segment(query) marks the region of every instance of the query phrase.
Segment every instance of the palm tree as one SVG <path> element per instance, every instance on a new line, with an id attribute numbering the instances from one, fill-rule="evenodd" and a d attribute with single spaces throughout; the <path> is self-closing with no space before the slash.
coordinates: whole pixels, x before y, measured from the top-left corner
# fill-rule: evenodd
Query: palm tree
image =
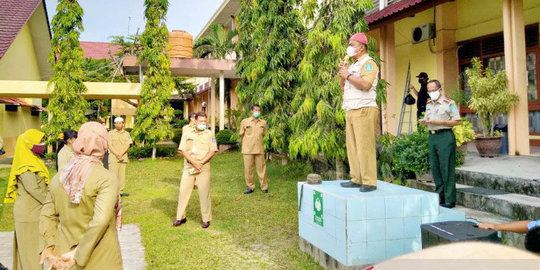
<path id="1" fill-rule="evenodd" d="M 223 26 L 219 24 L 210 24 L 210 34 L 207 36 L 199 39 L 195 42 L 194 46 L 195 53 L 198 57 L 203 58 L 210 55 L 211 58 L 218 59 L 224 59 L 228 56 L 232 56 L 235 51 L 235 45 L 233 41 L 234 37 L 238 34 L 236 30 L 229 31 L 225 30 Z"/>

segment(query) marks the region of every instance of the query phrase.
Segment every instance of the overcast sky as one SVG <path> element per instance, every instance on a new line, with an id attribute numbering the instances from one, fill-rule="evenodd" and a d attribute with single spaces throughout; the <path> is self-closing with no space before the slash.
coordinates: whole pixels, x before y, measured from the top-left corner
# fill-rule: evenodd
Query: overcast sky
<path id="1" fill-rule="evenodd" d="M 139 28 L 139 33 L 143 32 L 145 24 L 144 19 L 144 0 L 78 0 L 84 11 L 83 24 L 85 30 L 81 34 L 80 41 L 99 41 L 106 42 L 110 41 L 110 36 L 117 35 L 127 35 L 129 30 L 129 34 L 134 34 Z M 191 34 L 195 38 L 212 16 L 224 0 L 169 0 L 170 4 L 167 16 L 167 26 L 169 31 L 176 30 L 184 30 Z M 56 13 L 56 7 L 58 0 L 45 0 L 47 8 L 48 16 L 50 21 Z"/>

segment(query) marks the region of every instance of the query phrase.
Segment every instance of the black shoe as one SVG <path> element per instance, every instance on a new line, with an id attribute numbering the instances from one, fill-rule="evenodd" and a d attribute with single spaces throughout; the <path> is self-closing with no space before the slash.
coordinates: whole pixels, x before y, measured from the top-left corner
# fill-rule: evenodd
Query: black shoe
<path id="1" fill-rule="evenodd" d="M 268 194 L 268 190 L 266 189 L 267 190 L 262 190 L 262 193 L 266 194 L 267 192 Z"/>
<path id="2" fill-rule="evenodd" d="M 449 208 L 453 208 L 455 207 L 455 203 L 443 203 L 445 204 L 441 204 L 441 207 Z"/>
<path id="3" fill-rule="evenodd" d="M 128 197 L 129 195 L 129 193 L 123 193 L 119 196 L 124 197 Z"/>
<path id="4" fill-rule="evenodd" d="M 204 230 L 205 229 L 209 227 L 210 225 L 210 221 L 206 222 L 203 222 L 201 226 Z"/>
<path id="5" fill-rule="evenodd" d="M 249 189 L 245 189 L 247 190 L 243 193 L 245 194 L 249 194 L 253 193 L 253 190 L 248 188 Z"/>
<path id="6" fill-rule="evenodd" d="M 361 184 L 358 184 L 351 181 L 347 181 L 349 182 L 340 183 L 341 186 L 345 188 L 358 188 L 362 186 Z"/>
<path id="7" fill-rule="evenodd" d="M 376 186 L 368 185 L 362 185 L 359 190 L 361 191 L 359 192 L 370 192 L 376 190 L 377 188 Z"/>
<path id="8" fill-rule="evenodd" d="M 173 226 L 176 227 L 177 227 L 187 222 L 187 218 L 185 218 L 181 220 L 176 220 L 173 222 Z"/>

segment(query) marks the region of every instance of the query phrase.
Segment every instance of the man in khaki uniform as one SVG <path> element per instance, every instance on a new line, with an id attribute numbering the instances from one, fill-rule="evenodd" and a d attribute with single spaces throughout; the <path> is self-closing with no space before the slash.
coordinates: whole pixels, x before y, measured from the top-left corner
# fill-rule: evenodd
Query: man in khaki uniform
<path id="1" fill-rule="evenodd" d="M 454 101 L 446 97 L 441 94 L 441 83 L 437 80 L 430 80 L 427 85 L 427 90 L 430 97 L 427 102 L 426 109 L 425 118 L 418 121 L 420 124 L 428 127 L 429 133 L 429 152 L 431 169 L 436 186 L 434 191 L 439 194 L 441 206 L 448 208 L 454 208 L 456 201 L 455 165 L 456 155 L 456 145 L 455 136 L 452 130 L 453 126 L 459 125 L 461 120 L 458 108 Z"/>
<path id="2" fill-rule="evenodd" d="M 124 130 L 124 121 L 122 117 L 116 117 L 114 121 L 115 129 L 109 132 L 110 137 L 109 146 L 109 152 L 113 155 L 109 155 L 108 160 L 109 166 L 109 170 L 115 174 L 119 182 L 119 193 L 123 196 L 128 196 L 130 195 L 124 192 L 125 185 L 126 179 L 126 168 L 128 161 L 128 155 L 127 153 L 130 146 L 133 143 L 131 138 L 129 132 Z"/>
<path id="3" fill-rule="evenodd" d="M 210 186 L 211 180 L 210 161 L 218 150 L 216 140 L 213 132 L 207 129 L 207 119 L 204 113 L 200 112 L 196 114 L 196 130 L 182 134 L 179 150 L 184 157 L 184 167 L 179 190 L 179 196 L 176 219 L 172 226 L 179 226 L 187 222 L 186 214 L 186 210 L 195 182 L 197 182 L 200 201 L 200 206 L 203 223 L 201 227 L 204 229 L 209 228 L 212 217 L 211 210 L 211 205 Z"/>
<path id="4" fill-rule="evenodd" d="M 196 123 L 195 119 L 196 113 L 190 113 L 189 116 L 189 120 L 190 120 L 189 124 L 183 126 L 182 129 L 182 134 L 186 134 L 184 133 L 192 131 L 196 128 Z"/>
<path id="5" fill-rule="evenodd" d="M 376 136 L 379 131 L 379 110 L 376 101 L 376 87 L 378 80 L 378 74 L 379 68 L 373 60 L 368 54 L 367 49 L 368 40 L 366 35 L 362 33 L 356 33 L 350 38 L 347 50 L 347 55 L 354 59 L 354 63 L 347 67 L 348 63 L 342 62 L 339 67 L 340 87 L 344 90 L 343 101 L 343 107 L 346 112 L 346 139 L 347 153 L 350 169 L 351 181 L 340 184 L 344 187 L 351 188 L 359 187 L 361 192 L 367 192 L 376 190 L 377 179 L 376 158 Z"/>
<path id="6" fill-rule="evenodd" d="M 261 109 L 259 105 L 253 105 L 251 108 L 251 112 L 252 116 L 242 120 L 240 130 L 240 135 L 242 139 L 242 153 L 244 158 L 245 178 L 247 188 L 244 194 L 248 194 L 252 193 L 255 187 L 254 178 L 254 167 L 256 167 L 261 189 L 263 193 L 268 193 L 268 180 L 266 177 L 266 168 L 264 147 L 263 142 L 263 138 L 267 130 L 266 120 L 260 119 Z"/>

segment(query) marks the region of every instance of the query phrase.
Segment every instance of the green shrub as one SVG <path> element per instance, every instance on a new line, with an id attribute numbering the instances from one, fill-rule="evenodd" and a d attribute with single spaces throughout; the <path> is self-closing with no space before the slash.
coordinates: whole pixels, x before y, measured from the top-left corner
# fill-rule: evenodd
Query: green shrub
<path id="1" fill-rule="evenodd" d="M 132 146 L 128 151 L 128 158 L 133 159 L 148 158 L 152 156 L 152 147 L 148 146 L 141 147 L 137 146 Z M 156 148 L 156 156 L 159 157 L 172 157 L 176 156 L 177 146 L 173 144 L 165 144 L 163 145 L 157 145 Z"/>
<path id="2" fill-rule="evenodd" d="M 377 137 L 377 169 L 378 179 L 380 179 L 389 182 L 394 179 L 394 175 L 392 171 L 393 155 L 391 150 L 391 146 L 393 142 L 398 138 L 393 135 L 388 133 L 383 134 Z"/>
<path id="3" fill-rule="evenodd" d="M 235 144 L 238 142 L 239 136 L 238 134 L 234 133 L 231 130 L 226 129 L 219 131 L 216 135 L 216 139 L 218 144 Z"/>
<path id="4" fill-rule="evenodd" d="M 172 140 L 174 143 L 179 144 L 181 140 L 182 134 L 182 128 L 173 128 L 173 136 Z"/>
<path id="5" fill-rule="evenodd" d="M 430 171 L 429 149 L 428 142 L 428 134 L 426 128 L 419 128 L 419 130 L 410 134 L 406 134 L 398 138 L 392 145 L 390 151 L 392 154 L 392 168 L 395 178 L 402 180 L 407 179 L 409 172 L 413 172 L 418 176 Z"/>
<path id="6" fill-rule="evenodd" d="M 464 143 L 470 142 L 471 141 L 475 139 L 476 135 L 473 129 L 473 124 L 466 120 L 466 118 L 462 118 L 461 123 L 460 125 L 456 126 L 455 125 L 452 129 L 455 135 L 456 141 L 456 146 L 459 147 Z"/>

